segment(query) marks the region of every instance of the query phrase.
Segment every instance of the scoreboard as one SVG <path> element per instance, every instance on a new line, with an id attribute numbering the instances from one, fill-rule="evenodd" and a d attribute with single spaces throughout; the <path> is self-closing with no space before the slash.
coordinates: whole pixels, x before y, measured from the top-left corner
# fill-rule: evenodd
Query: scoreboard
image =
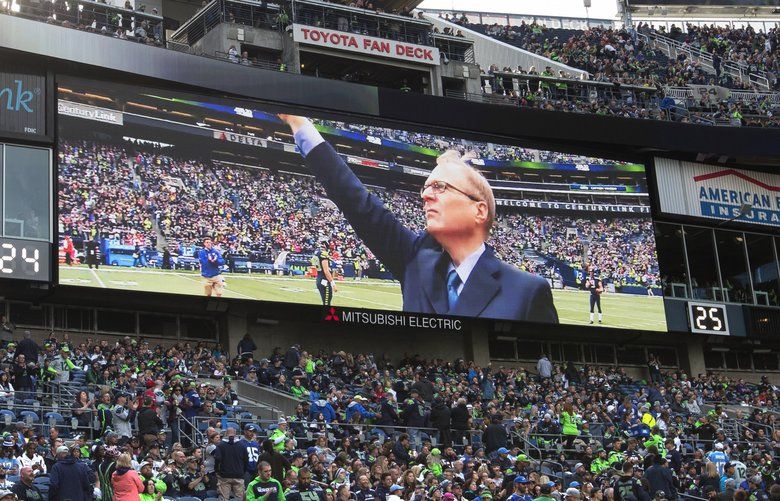
<path id="1" fill-rule="evenodd" d="M 690 302 L 688 303 L 689 323 L 690 329 L 692 333 L 723 335 L 730 335 L 730 330 L 727 311 L 725 304 Z"/>
<path id="2" fill-rule="evenodd" d="M 12 279 L 39 282 L 48 282 L 52 280 L 53 203 L 52 158 L 51 149 L 17 144 L 0 142 L 0 177 L 2 184 L 0 191 L 0 252 L 0 279 Z"/>

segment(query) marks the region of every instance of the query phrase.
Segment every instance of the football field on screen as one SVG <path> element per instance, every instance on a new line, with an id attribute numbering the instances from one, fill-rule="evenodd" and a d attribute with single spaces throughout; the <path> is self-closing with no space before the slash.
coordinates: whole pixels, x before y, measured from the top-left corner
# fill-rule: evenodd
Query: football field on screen
<path id="1" fill-rule="evenodd" d="M 91 270 L 84 266 L 59 266 L 60 284 L 101 288 L 194 295 L 204 295 L 203 281 L 198 272 L 178 270 L 138 269 L 119 267 L 102 267 L 98 270 Z M 313 279 L 309 278 L 252 274 L 224 274 L 226 288 L 223 297 L 250 300 L 274 301 L 321 305 L 321 300 Z M 636 295 L 613 294 L 603 293 L 602 300 L 605 327 L 665 331 L 666 327 L 662 298 Z M 368 279 L 361 281 L 346 280 L 337 283 L 338 291 L 334 294 L 333 305 L 388 310 L 400 310 L 402 303 L 400 288 L 397 282 Z M 589 321 L 589 293 L 583 291 L 553 290 L 554 302 L 562 324 L 586 325 Z"/>

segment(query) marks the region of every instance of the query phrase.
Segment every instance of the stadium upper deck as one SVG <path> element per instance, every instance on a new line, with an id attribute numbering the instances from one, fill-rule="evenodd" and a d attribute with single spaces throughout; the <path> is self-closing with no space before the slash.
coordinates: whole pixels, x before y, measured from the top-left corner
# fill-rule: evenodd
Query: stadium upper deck
<path id="1" fill-rule="evenodd" d="M 657 41 L 633 38 L 628 32 L 598 30 L 593 32 L 548 29 L 538 25 L 498 26 L 467 24 L 461 15 L 455 21 L 555 60 L 561 60 L 590 71 L 591 80 L 578 80 L 540 68 L 494 68 L 489 61 L 475 61 L 472 41 L 460 32 L 439 33 L 424 17 L 388 5 L 366 4 L 357 7 L 312 0 L 257 4 L 233 0 L 214 0 L 196 12 L 172 11 L 179 18 L 163 17 L 157 8 L 127 3 L 122 8 L 83 0 L 87 3 L 3 3 L 7 13 L 119 38 L 191 52 L 237 64 L 406 90 L 549 110 L 705 124 L 765 126 L 777 126 L 778 95 L 722 89 L 751 87 L 753 79 L 735 79 L 731 71 L 720 72 L 694 57 L 682 58 L 665 53 Z M 752 40 L 736 33 L 720 33 L 724 43 L 719 46 L 724 69 L 733 62 L 767 89 L 777 85 L 776 33 Z M 345 41 L 343 47 L 305 35 L 312 28 Z M 368 49 L 385 45 L 403 57 L 391 57 Z M 414 55 L 418 53 L 432 56 L 425 62 Z M 480 76 L 478 64 L 490 70 Z M 729 41 L 742 36 L 740 44 Z M 738 54 L 729 47 L 740 47 Z"/>

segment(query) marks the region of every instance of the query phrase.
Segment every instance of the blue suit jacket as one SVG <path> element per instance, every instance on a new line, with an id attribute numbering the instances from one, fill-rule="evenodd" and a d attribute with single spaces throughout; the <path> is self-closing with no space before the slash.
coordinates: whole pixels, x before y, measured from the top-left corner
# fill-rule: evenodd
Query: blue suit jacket
<path id="1" fill-rule="evenodd" d="M 405 227 L 382 203 L 378 198 L 371 194 L 326 141 L 311 149 L 306 158 L 306 163 L 324 187 L 328 195 L 343 213 L 361 239 L 401 283 L 404 312 L 430 313 L 552 323 L 557 323 L 558 319 L 549 284 L 541 277 L 524 272 L 499 260 L 488 245 L 476 264 L 462 290 L 455 308 L 449 311 L 446 287 L 446 275 L 451 259 L 434 238 L 425 231 L 416 233 Z"/>

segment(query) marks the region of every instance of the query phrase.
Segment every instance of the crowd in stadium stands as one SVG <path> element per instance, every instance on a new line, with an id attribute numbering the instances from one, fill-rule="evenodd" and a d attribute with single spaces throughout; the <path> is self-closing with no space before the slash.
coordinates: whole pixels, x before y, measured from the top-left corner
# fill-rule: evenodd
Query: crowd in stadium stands
<path id="1" fill-rule="evenodd" d="M 610 277 L 617 286 L 628 284 L 654 285 L 658 279 L 658 271 L 654 261 L 656 255 L 652 223 L 648 220 L 634 220 L 622 218 L 589 220 L 582 218 L 505 214 L 498 223 L 491 239 L 497 253 L 503 259 L 527 271 L 549 276 L 539 265 L 525 257 L 524 250 L 528 249 L 556 259 L 578 269 L 596 269 L 603 277 Z"/>
<path id="2" fill-rule="evenodd" d="M 460 141 L 431 134 L 334 121 L 315 119 L 315 123 L 343 130 L 358 132 L 366 135 L 400 142 L 431 149 L 440 152 L 450 149 L 457 149 L 463 153 L 474 152 L 477 158 L 504 161 L 528 161 L 558 163 L 619 164 L 623 162 L 579 155 L 496 144 L 472 141 Z"/>
<path id="3" fill-rule="evenodd" d="M 770 79 L 771 86 L 776 90 L 780 90 L 780 81 L 777 77 L 780 73 L 780 53 L 778 49 L 780 41 L 780 32 L 777 27 L 771 28 L 765 33 L 761 31 L 757 32 L 751 27 L 739 28 L 711 25 L 698 26 L 687 23 L 684 29 L 673 24 L 667 32 L 665 27 L 655 30 L 646 23 L 640 24 L 637 31 L 648 33 L 653 32 L 668 36 L 691 47 L 696 50 L 714 56 L 713 61 L 717 73 L 721 74 L 721 63 L 726 62 L 731 62 L 736 64 L 745 71 L 752 73 L 765 72 Z"/>
<path id="4" fill-rule="evenodd" d="M 208 161 L 182 160 L 160 153 L 136 151 L 129 155 L 124 148 L 85 142 L 75 144 L 63 142 L 60 155 L 60 234 L 91 240 L 98 234 L 126 245 L 156 248 L 155 223 L 167 246 L 179 255 L 190 255 L 206 235 L 214 236 L 224 252 L 245 254 L 256 253 L 271 261 L 282 251 L 304 254 L 314 253 L 322 236 L 329 238 L 335 262 L 347 257 L 352 263 L 356 259 L 379 268 L 372 253 L 361 241 L 338 209 L 332 204 L 321 202 L 326 193 L 311 177 L 277 173 L 264 169 L 252 169 Z M 625 218 L 597 219 L 523 215 L 501 208 L 490 242 L 503 259 L 521 268 L 547 276 L 547 261 L 554 258 L 573 268 L 595 267 L 617 284 L 648 284 L 657 282 L 657 269 L 650 266 L 655 256 L 651 224 Z M 420 232 L 425 226 L 419 195 L 408 191 L 374 189 L 374 193 L 410 228 Z M 536 262 L 524 254 L 532 250 L 538 255 Z M 567 231 L 574 228 L 571 238 Z"/>
<path id="5" fill-rule="evenodd" d="M 337 351 L 309 354 L 296 344 L 285 351 L 257 346 L 248 334 L 238 344 L 235 357 L 220 345 L 182 343 L 165 347 L 129 337 L 72 342 L 67 335 L 50 334 L 41 344 L 4 322 L 0 387 L 4 401 L 16 404 L 3 409 L 0 500 L 93 500 L 225 499 L 313 501 L 535 500 L 548 501 L 678 499 L 679 494 L 714 500 L 765 501 L 780 499 L 780 430 L 777 426 L 778 390 L 764 375 L 758 385 L 712 373 L 691 377 L 678 369 L 662 373 L 659 360 L 650 354 L 647 380 L 628 378 L 625 368 L 553 364 L 543 354 L 533 370 L 478 365 L 472 362 L 407 357 L 397 364 L 378 356 Z M 243 408 L 233 387 L 236 379 L 266 386 L 300 399 L 295 414 L 264 421 Z M 725 404 L 735 405 L 741 410 L 727 412 Z M 71 391 L 72 401 L 61 401 Z"/>
<path id="6" fill-rule="evenodd" d="M 93 238 L 98 227 L 110 238 L 124 245 L 156 246 L 156 240 L 149 211 L 152 194 L 141 191 L 135 165 L 143 161 L 143 157 L 129 158 L 126 150 L 89 143 L 83 143 L 78 145 L 63 144 L 59 154 L 59 170 L 69 182 L 60 184 L 58 190 L 60 202 L 59 228 L 60 234 L 83 235 Z"/>
<path id="7" fill-rule="evenodd" d="M 91 3 L 83 4 L 61 0 L 23 0 L 16 2 L 0 2 L 0 13 L 8 13 L 45 21 L 49 23 L 110 36 L 124 40 L 134 41 L 150 45 L 161 46 L 163 41 L 163 21 L 150 17 L 137 16 L 132 13 L 148 14 L 145 5 L 139 4 L 135 10 L 129 0 L 125 0 L 123 11 L 113 7 L 105 0 L 98 0 L 95 5 Z M 157 8 L 153 8 L 149 14 L 159 16 Z M 16 13 L 12 8 L 14 3 L 18 3 L 19 9 Z"/>
<path id="8" fill-rule="evenodd" d="M 637 86 L 660 91 L 663 86 L 716 85 L 734 89 L 753 89 L 750 85 L 734 78 L 719 69 L 715 75 L 707 73 L 698 62 L 682 54 L 672 60 L 626 30 L 595 27 L 587 31 L 548 28 L 542 25 L 521 23 L 515 26 L 494 24 L 490 25 L 471 24 L 467 17 L 454 15 L 451 21 L 567 65 L 589 71 L 592 81 L 611 82 Z M 557 111 L 585 113 L 632 118 L 667 119 L 689 123 L 710 124 L 714 122 L 756 126 L 780 126 L 774 104 L 768 96 L 745 101 L 735 99 L 717 102 L 701 99 L 686 105 L 692 110 L 688 113 L 673 113 L 659 108 L 661 92 L 656 100 L 635 91 L 631 96 L 601 96 L 595 100 L 588 95 L 578 96 L 576 92 L 567 92 L 567 87 L 578 87 L 576 82 L 555 84 L 530 80 L 516 89 L 510 79 L 492 75 L 503 72 L 573 79 L 567 72 L 555 72 L 548 68 L 512 68 L 490 65 L 484 72 L 492 76 L 488 81 L 492 92 L 510 97 L 521 106 Z M 738 62 L 744 69 L 765 71 L 773 88 L 778 86 L 777 28 L 772 29 L 768 34 L 756 34 L 752 29 L 700 28 L 689 26 L 688 37 L 677 28 L 671 35 L 703 50 L 718 52 L 718 58 Z M 644 23 L 637 27 L 640 32 L 650 33 L 653 29 Z"/>

